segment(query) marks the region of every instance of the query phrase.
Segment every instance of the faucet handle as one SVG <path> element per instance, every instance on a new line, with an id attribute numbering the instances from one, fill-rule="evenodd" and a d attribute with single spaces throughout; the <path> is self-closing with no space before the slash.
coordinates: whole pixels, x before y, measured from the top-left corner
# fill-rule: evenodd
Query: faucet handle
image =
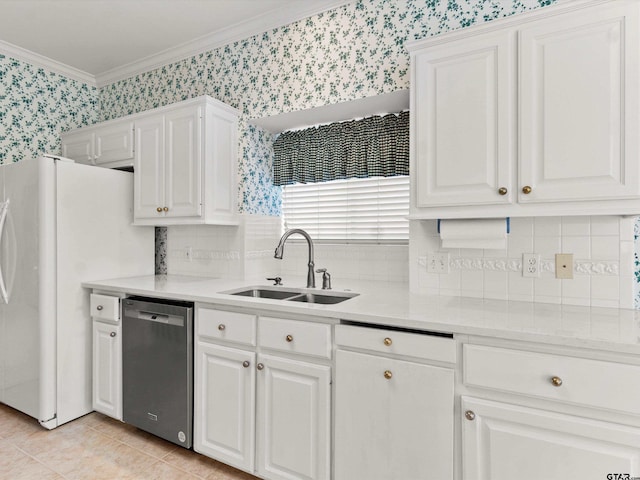
<path id="1" fill-rule="evenodd" d="M 282 285 L 282 278 L 278 276 L 276 277 L 270 278 L 266 278 L 266 280 L 273 281 L 275 282 L 274 285 Z"/>
<path id="2" fill-rule="evenodd" d="M 326 268 L 320 268 L 316 270 L 316 273 L 321 273 L 323 274 L 322 281 L 322 289 L 330 290 L 331 288 L 331 276 L 329 272 L 328 272 Z"/>

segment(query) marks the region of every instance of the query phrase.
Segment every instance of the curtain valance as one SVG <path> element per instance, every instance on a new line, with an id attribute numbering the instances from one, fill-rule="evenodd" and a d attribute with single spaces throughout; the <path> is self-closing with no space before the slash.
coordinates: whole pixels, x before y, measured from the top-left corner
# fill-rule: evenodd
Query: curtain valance
<path id="1" fill-rule="evenodd" d="M 409 111 L 320 126 L 297 131 L 283 132 L 274 143 L 274 185 L 282 185 L 297 183 L 311 183 L 350 178 L 365 178 L 377 176 L 386 176 L 409 175 Z"/>

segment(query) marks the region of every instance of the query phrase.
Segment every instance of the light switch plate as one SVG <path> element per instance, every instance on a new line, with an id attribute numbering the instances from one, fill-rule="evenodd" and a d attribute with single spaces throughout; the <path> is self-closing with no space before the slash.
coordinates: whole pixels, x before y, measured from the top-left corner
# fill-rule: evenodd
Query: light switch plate
<path id="1" fill-rule="evenodd" d="M 573 279 L 573 254 L 555 254 L 555 271 L 557 279 Z"/>

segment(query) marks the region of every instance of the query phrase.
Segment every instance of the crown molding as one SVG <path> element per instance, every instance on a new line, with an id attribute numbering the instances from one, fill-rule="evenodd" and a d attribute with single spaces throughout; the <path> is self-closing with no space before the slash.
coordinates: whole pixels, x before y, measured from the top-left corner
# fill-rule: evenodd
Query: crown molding
<path id="1" fill-rule="evenodd" d="M 23 61 L 30 64 L 64 76 L 87 84 L 97 88 L 96 78 L 92 75 L 88 73 L 31 51 L 4 41 L 0 40 L 0 53 L 17 60 Z"/>
<path id="2" fill-rule="evenodd" d="M 99 89 L 113 83 L 200 54 L 239 40 L 246 39 L 272 29 L 280 27 L 354 2 L 356 0 L 327 0 L 322 6 L 310 5 L 305 2 L 300 2 L 294 7 L 283 8 L 230 26 L 224 29 L 175 46 L 158 53 L 101 73 L 95 76 L 95 83 Z"/>

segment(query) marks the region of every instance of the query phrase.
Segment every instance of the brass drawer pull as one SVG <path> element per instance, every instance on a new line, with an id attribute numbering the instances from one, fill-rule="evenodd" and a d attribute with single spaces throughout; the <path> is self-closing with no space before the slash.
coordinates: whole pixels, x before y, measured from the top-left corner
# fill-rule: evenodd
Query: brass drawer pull
<path id="1" fill-rule="evenodd" d="M 384 342 L 385 347 L 386 346 L 391 346 L 392 344 L 392 339 L 388 337 L 386 337 L 383 342 Z"/>
<path id="2" fill-rule="evenodd" d="M 498 191 L 499 195 L 503 196 L 507 194 L 508 193 L 508 189 L 504 187 L 502 187 L 498 189 Z"/>
<path id="3" fill-rule="evenodd" d="M 248 368 L 250 366 L 250 362 L 246 360 L 243 363 L 243 367 L 246 368 Z"/>
<path id="4" fill-rule="evenodd" d="M 470 410 L 469 410 L 465 412 L 465 418 L 470 421 L 472 421 L 474 420 L 476 416 L 474 412 Z"/>
<path id="5" fill-rule="evenodd" d="M 287 342 L 292 342 L 293 340 L 293 336 L 291 335 L 287 335 L 285 338 Z"/>
<path id="6" fill-rule="evenodd" d="M 226 328 L 227 327 L 223 324 L 219 324 L 218 326 L 218 330 L 220 331 L 224 331 Z"/>
<path id="7" fill-rule="evenodd" d="M 392 372 L 390 370 L 386 370 L 384 373 L 384 378 L 387 379 L 391 379 L 392 377 Z"/>
<path id="8" fill-rule="evenodd" d="M 558 387 L 559 387 L 563 384 L 563 380 L 559 377 L 557 376 L 553 376 L 550 380 L 553 386 Z"/>
<path id="9" fill-rule="evenodd" d="M 530 194 L 532 191 L 532 187 L 527 185 L 528 186 L 524 186 L 522 189 L 523 194 Z"/>

